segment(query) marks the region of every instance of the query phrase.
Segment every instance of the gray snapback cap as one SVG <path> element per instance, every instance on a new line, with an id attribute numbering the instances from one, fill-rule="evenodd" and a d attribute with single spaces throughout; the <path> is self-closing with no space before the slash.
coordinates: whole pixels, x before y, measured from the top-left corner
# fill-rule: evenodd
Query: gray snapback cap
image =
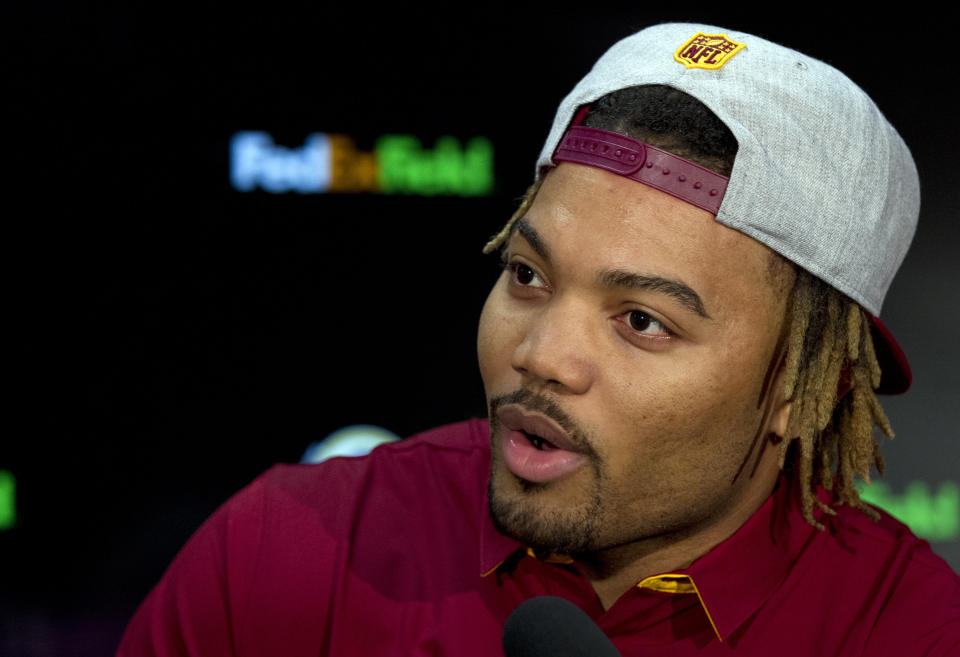
<path id="1" fill-rule="evenodd" d="M 739 143 L 733 169 L 715 219 L 761 242 L 855 300 L 873 316 L 879 315 L 885 294 L 912 241 L 919 212 L 919 183 L 915 165 L 903 140 L 864 91 L 837 69 L 796 51 L 743 32 L 702 24 L 664 24 L 647 28 L 614 44 L 562 101 L 537 163 L 538 176 L 557 164 L 553 158 L 578 109 L 613 91 L 636 85 L 667 85 L 693 96 L 710 108 L 729 128 Z M 882 340 L 889 339 L 909 382 L 909 368 L 891 335 L 879 336 Z"/>
<path id="2" fill-rule="evenodd" d="M 552 157 L 578 108 L 616 90 L 637 85 L 662 84 L 684 91 L 704 103 L 730 128 L 739 145 L 730 180 L 715 219 L 754 238 L 851 297 L 874 316 L 879 315 L 884 297 L 913 237 L 919 211 L 919 184 L 916 168 L 906 145 L 869 97 L 845 75 L 825 63 L 756 36 L 713 26 L 694 24 L 663 24 L 646 29 L 618 42 L 606 52 L 561 103 L 537 164 L 538 173 L 555 164 Z M 712 50 L 693 50 L 694 66 L 681 62 L 681 49 L 699 34 L 707 37 L 702 43 L 718 43 L 709 36 L 721 35 L 729 44 L 722 60 Z M 700 68 L 712 59 L 719 68 Z"/>

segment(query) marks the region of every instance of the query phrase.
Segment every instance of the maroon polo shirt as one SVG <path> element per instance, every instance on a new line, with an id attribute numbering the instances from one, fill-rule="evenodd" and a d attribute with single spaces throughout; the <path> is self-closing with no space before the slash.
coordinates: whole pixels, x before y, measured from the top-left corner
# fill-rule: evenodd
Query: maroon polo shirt
<path id="1" fill-rule="evenodd" d="M 960 579 L 927 545 L 886 514 L 877 524 L 857 511 L 842 506 L 825 533 L 814 529 L 803 520 L 791 487 L 783 479 L 772 496 L 734 535 L 685 569 L 643 580 L 604 612 L 588 581 L 565 559 L 536 560 L 522 545 L 496 532 L 489 519 L 486 495 L 490 458 L 488 423 L 476 420 L 441 428 L 379 448 L 366 457 L 333 459 L 320 465 L 275 466 L 224 505 L 193 536 L 132 619 L 117 654 L 124 657 L 163 655 L 279 657 L 328 655 L 373 656 L 451 655 L 460 657 L 500 655 L 502 624 L 513 609 L 532 596 L 553 595 L 569 599 L 589 614 L 623 654 L 668 656 L 737 654 L 770 656 L 960 655 Z"/>

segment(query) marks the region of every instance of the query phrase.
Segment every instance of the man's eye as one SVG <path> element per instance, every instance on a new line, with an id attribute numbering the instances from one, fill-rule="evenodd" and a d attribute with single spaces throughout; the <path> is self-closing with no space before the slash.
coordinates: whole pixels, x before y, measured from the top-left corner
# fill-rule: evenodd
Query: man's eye
<path id="1" fill-rule="evenodd" d="M 534 285 L 539 278 L 535 271 L 530 267 L 522 263 L 514 262 L 508 266 L 509 269 L 515 282 L 521 285 L 526 286 Z"/>
<path id="2" fill-rule="evenodd" d="M 672 334 L 662 323 L 643 311 L 637 310 L 626 312 L 625 321 L 630 328 L 642 334 L 654 336 L 668 336 Z"/>

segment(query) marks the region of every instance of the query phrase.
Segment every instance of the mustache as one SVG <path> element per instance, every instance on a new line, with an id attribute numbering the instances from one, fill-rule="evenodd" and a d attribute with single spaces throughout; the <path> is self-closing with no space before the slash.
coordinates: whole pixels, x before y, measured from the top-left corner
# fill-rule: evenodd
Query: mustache
<path id="1" fill-rule="evenodd" d="M 491 420 L 495 417 L 501 407 L 512 404 L 517 404 L 529 410 L 540 412 L 555 421 L 568 435 L 578 448 L 591 455 L 596 455 L 586 432 L 579 425 L 561 406 L 551 399 L 524 389 L 518 390 L 491 398 L 489 403 Z"/>

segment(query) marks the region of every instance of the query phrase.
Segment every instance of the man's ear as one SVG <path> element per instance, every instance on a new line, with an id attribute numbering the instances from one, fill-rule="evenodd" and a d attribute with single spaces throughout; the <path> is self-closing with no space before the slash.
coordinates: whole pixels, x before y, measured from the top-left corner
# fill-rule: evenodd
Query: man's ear
<path id="1" fill-rule="evenodd" d="M 781 369 L 774 381 L 774 386 L 771 392 L 775 399 L 767 424 L 767 433 L 779 436 L 782 440 L 785 436 L 792 405 L 791 400 L 782 399 L 783 389 L 782 379 L 783 373 Z M 855 383 L 850 362 L 845 362 L 841 370 L 838 381 L 836 397 L 838 402 L 853 390 Z"/>
<path id="2" fill-rule="evenodd" d="M 774 442 L 779 442 L 786 436 L 787 428 L 792 407 L 792 400 L 784 398 L 785 354 L 778 359 L 777 370 L 768 393 L 769 397 L 768 401 L 769 407 L 765 429 L 765 433 L 769 436 L 774 435 L 781 439 Z"/>
<path id="3" fill-rule="evenodd" d="M 771 391 L 777 396 L 773 406 L 771 412 L 767 425 L 767 434 L 774 434 L 782 440 L 786 435 L 790 414 L 792 407 L 792 401 L 787 399 L 782 399 L 782 387 Z"/>

